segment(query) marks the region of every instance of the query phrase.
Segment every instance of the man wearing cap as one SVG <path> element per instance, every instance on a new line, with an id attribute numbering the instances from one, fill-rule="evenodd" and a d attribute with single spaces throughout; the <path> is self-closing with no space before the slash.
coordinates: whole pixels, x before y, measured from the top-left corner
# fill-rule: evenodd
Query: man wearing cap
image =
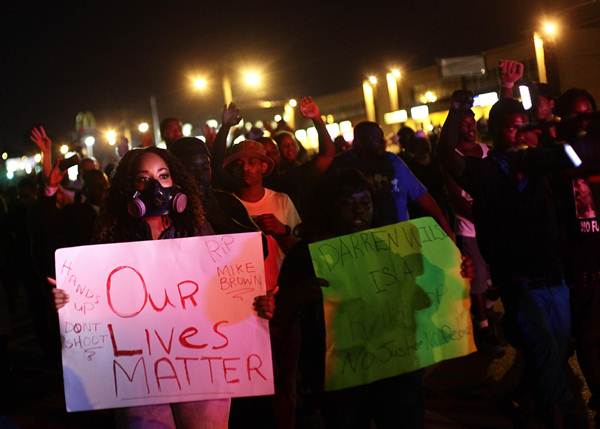
<path id="1" fill-rule="evenodd" d="M 272 159 L 268 157 L 262 144 L 252 140 L 246 140 L 232 147 L 230 154 L 224 159 L 224 167 L 228 169 L 237 182 L 235 193 L 242 202 L 249 214 L 268 237 L 269 247 L 269 257 L 265 263 L 267 271 L 270 257 L 275 257 L 276 267 L 278 272 L 285 254 L 297 241 L 293 233 L 294 229 L 301 221 L 296 209 L 288 195 L 264 187 L 263 183 L 264 177 L 270 173 L 274 167 Z"/>

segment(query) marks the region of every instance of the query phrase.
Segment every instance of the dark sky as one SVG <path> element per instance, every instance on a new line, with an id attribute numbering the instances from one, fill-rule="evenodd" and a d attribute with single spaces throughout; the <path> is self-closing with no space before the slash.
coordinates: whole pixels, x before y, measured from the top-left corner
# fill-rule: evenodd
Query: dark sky
<path id="1" fill-rule="evenodd" d="M 90 110 L 95 113 L 99 125 L 113 123 L 122 117 L 150 119 L 149 95 L 157 95 L 160 116 L 177 116 L 189 121 L 217 115 L 222 95 L 217 84 L 211 95 L 202 97 L 189 91 L 186 75 L 193 70 L 207 70 L 217 76 L 219 67 L 237 69 L 241 65 L 259 63 L 269 75 L 269 96 L 274 98 L 327 93 L 359 85 L 363 75 L 372 70 L 384 71 L 386 64 L 396 63 L 407 69 L 430 64 L 438 57 L 473 54 L 529 35 L 540 13 L 550 13 L 578 1 L 494 0 L 395 1 L 389 5 L 372 1 L 366 6 L 351 6 L 349 2 L 260 2 L 210 1 L 140 3 L 123 0 L 119 3 L 81 1 L 71 6 L 57 6 L 48 2 L 7 7 L 0 18 L 2 68 L 0 139 L 0 149 L 26 153 L 35 150 L 26 137 L 32 126 L 43 123 L 54 137 L 64 135 L 73 125 L 77 111 Z"/>

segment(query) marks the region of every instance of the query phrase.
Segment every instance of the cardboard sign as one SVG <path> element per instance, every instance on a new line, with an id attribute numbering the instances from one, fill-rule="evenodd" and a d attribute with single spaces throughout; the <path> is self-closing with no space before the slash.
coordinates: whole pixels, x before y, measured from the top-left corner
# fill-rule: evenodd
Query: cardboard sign
<path id="1" fill-rule="evenodd" d="M 74 411 L 242 396 L 273 394 L 273 376 L 268 322 L 258 317 L 253 309 L 253 297 L 265 294 L 262 242 L 259 233 L 236 234 L 77 247 L 57 250 L 55 257 L 57 285 L 70 295 L 70 302 L 59 312 L 66 405 L 68 411 Z"/>
<path id="2" fill-rule="evenodd" d="M 444 360 L 465 355 L 476 350 L 473 341 L 468 284 L 460 275 L 460 253 L 452 241 L 432 218 L 421 218 L 401 223 L 360 232 L 311 244 L 310 251 L 316 275 L 329 281 L 330 286 L 323 289 L 327 339 L 326 370 L 326 390 L 335 390 L 365 384 L 416 370 Z"/>

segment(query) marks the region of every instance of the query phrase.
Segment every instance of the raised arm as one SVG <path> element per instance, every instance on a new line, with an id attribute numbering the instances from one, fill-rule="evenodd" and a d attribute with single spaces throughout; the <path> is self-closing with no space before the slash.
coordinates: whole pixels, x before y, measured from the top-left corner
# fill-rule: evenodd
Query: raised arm
<path id="1" fill-rule="evenodd" d="M 319 140 L 319 149 L 318 154 L 312 162 L 316 173 L 321 174 L 327 171 L 333 161 L 335 154 L 335 147 L 323 120 L 318 106 L 312 97 L 302 97 L 300 104 L 300 111 L 305 118 L 311 119 L 317 131 Z"/>
<path id="2" fill-rule="evenodd" d="M 40 150 L 42 155 L 43 171 L 44 177 L 48 180 L 53 166 L 52 161 L 52 141 L 47 135 L 43 126 L 32 129 L 30 137 L 30 140 L 35 143 Z"/>
<path id="3" fill-rule="evenodd" d="M 501 60 L 499 64 L 501 83 L 501 98 L 514 98 L 514 91 L 513 91 L 515 83 L 519 81 L 523 77 L 524 71 L 524 64 L 513 60 Z"/>
<path id="4" fill-rule="evenodd" d="M 224 106 L 222 114 L 222 124 L 217 134 L 213 143 L 212 153 L 213 167 L 222 166 L 226 153 L 226 147 L 227 137 L 232 127 L 238 124 L 242 118 L 239 110 L 233 102 Z"/>
<path id="5" fill-rule="evenodd" d="M 449 113 L 443 125 L 438 143 L 438 155 L 441 165 L 445 171 L 450 174 L 453 178 L 458 179 L 462 176 L 465 165 L 463 157 L 455 151 L 459 143 L 460 129 L 460 124 L 465 113 L 471 108 L 473 99 L 471 91 L 457 90 L 452 95 Z"/>
<path id="6" fill-rule="evenodd" d="M 228 190 L 233 190 L 235 182 L 223 167 L 223 163 L 226 155 L 227 147 L 227 137 L 232 127 L 239 123 L 242 118 L 239 110 L 233 102 L 226 106 L 225 104 L 222 115 L 222 124 L 213 142 L 211 157 L 211 164 L 213 172 L 213 180 L 218 187 L 220 186 Z"/>

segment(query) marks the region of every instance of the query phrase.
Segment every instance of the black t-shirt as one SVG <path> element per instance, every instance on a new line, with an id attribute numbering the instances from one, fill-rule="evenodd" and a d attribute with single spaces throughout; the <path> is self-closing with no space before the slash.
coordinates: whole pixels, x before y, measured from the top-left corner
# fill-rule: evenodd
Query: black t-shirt
<path id="1" fill-rule="evenodd" d="M 572 141 L 571 145 L 582 160 L 582 164 L 579 168 L 553 178 L 553 185 L 557 199 L 564 243 L 564 254 L 571 273 L 600 271 L 600 183 L 596 180 L 590 180 L 590 176 L 600 174 L 600 141 L 589 138 L 581 138 Z"/>
<path id="2" fill-rule="evenodd" d="M 478 243 L 482 254 L 490 266 L 492 277 L 500 285 L 521 277 L 554 279 L 564 274 L 560 254 L 559 229 L 554 198 L 547 176 L 540 171 L 532 168 L 529 175 L 519 178 L 514 171 L 515 160 L 493 151 L 486 159 L 465 157 L 466 167 L 461 181 L 465 189 L 474 199 L 473 214 L 477 232 Z M 527 157 L 545 154 L 533 150 L 523 156 Z"/>

